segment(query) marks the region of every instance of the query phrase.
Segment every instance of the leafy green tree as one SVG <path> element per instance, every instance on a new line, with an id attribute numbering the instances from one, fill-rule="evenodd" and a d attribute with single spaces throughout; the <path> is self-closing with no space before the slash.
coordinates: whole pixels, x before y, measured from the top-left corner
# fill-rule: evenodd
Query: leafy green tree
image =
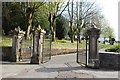
<path id="1" fill-rule="evenodd" d="M 61 15 L 61 16 L 58 17 L 56 21 L 56 37 L 61 40 L 62 39 L 65 37 L 66 34 L 67 36 L 68 32 L 68 25 L 69 27 L 68 20 L 66 18 Z"/>
<path id="2" fill-rule="evenodd" d="M 7 6 L 9 6 L 9 4 L 4 2 L 3 1 L 2 7 L 3 5 L 2 10 L 2 27 L 6 35 L 8 35 L 8 31 L 10 30 L 10 25 L 9 27 L 7 26 L 11 23 L 9 23 L 10 19 L 10 12 L 12 11 L 8 10 L 11 8 Z"/>
<path id="3" fill-rule="evenodd" d="M 67 6 L 69 4 L 67 3 L 64 7 L 63 6 L 62 4 L 65 4 L 62 2 L 48 2 L 48 6 L 47 4 L 48 8 L 48 15 L 49 15 L 48 19 L 50 23 L 50 28 L 52 36 L 52 41 L 57 41 L 55 40 L 56 36 L 56 21 L 57 17 L 61 15 Z M 63 8 L 63 9 L 62 10 L 62 6 Z"/>
<path id="4" fill-rule="evenodd" d="M 111 27 L 105 27 L 101 33 L 102 38 L 103 37 L 110 38 L 115 38 L 114 31 Z"/>
<path id="5" fill-rule="evenodd" d="M 22 2 L 20 3 L 22 12 L 21 12 L 24 17 L 25 17 L 25 21 L 26 25 L 25 23 L 26 27 L 25 26 L 26 29 L 26 38 L 28 38 L 30 33 L 31 28 L 33 20 L 34 13 L 42 6 L 46 3 L 44 2 Z"/>
<path id="6" fill-rule="evenodd" d="M 32 22 L 33 27 L 38 27 L 38 25 L 40 25 L 42 29 L 49 30 L 50 30 L 49 24 L 48 17 L 44 12 L 39 10 L 40 11 L 35 12 L 34 15 L 33 20 L 33 24 Z"/>
<path id="7" fill-rule="evenodd" d="M 8 35 L 10 30 L 12 30 L 16 27 L 19 26 L 24 30 L 25 30 L 25 20 L 23 15 L 22 17 L 20 3 L 18 2 L 3 2 L 2 7 L 3 5 L 2 10 L 3 10 L 2 13 L 2 24 L 3 30 L 4 30 L 6 35 Z"/>
<path id="8" fill-rule="evenodd" d="M 42 14 L 41 16 L 40 16 L 36 15 L 38 13 L 40 15 L 38 12 L 41 11 L 41 12 L 44 10 L 39 9 L 42 7 L 43 9 L 42 5 L 43 7 L 45 3 L 43 2 L 4 2 L 3 5 L 3 13 L 2 17 L 3 23 L 3 29 L 4 29 L 6 34 L 8 34 L 8 32 L 18 26 L 19 26 L 24 30 L 26 31 L 26 38 L 29 37 L 29 34 L 32 27 L 35 23 L 35 27 L 37 23 L 38 24 L 45 26 L 47 26 L 50 24 L 46 25 L 45 21 L 46 22 L 48 22 L 47 18 L 48 20 L 47 16 Z M 32 25 L 33 21 L 34 18 L 34 24 Z M 35 16 L 34 15 L 35 13 Z"/>
<path id="9" fill-rule="evenodd" d="M 104 37 L 104 39 L 107 38 L 109 38 L 109 42 L 112 46 L 114 44 L 115 38 L 114 32 L 112 28 L 110 27 L 104 27 L 104 28 L 101 33 L 101 37 Z"/>

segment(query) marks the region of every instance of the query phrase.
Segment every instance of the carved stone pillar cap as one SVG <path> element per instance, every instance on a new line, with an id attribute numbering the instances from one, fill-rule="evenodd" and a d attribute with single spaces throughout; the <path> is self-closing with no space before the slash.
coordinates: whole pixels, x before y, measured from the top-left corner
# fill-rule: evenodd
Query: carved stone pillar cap
<path id="1" fill-rule="evenodd" d="M 25 32 L 24 31 L 20 31 L 17 33 L 21 34 L 25 34 Z"/>
<path id="2" fill-rule="evenodd" d="M 87 30 L 87 34 L 90 35 L 100 35 L 100 29 L 96 28 L 91 28 Z"/>
<path id="3" fill-rule="evenodd" d="M 45 35 L 46 31 L 42 29 L 41 29 L 41 33 L 44 33 Z"/>
<path id="4" fill-rule="evenodd" d="M 34 35 L 38 35 L 40 32 L 40 30 L 35 30 L 34 33 Z"/>
<path id="5" fill-rule="evenodd" d="M 23 30 L 22 31 L 18 25 L 18 28 L 15 28 L 14 33 L 14 35 L 24 35 L 25 33 Z"/>

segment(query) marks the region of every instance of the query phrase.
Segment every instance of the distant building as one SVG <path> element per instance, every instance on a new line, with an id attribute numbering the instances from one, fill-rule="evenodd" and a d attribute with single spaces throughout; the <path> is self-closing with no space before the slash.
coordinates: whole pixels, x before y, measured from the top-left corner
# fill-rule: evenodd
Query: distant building
<path id="1" fill-rule="evenodd" d="M 109 38 L 105 38 L 105 39 L 102 37 L 101 37 L 97 40 L 100 41 L 105 41 L 103 40 L 108 41 L 109 41 Z"/>
<path id="2" fill-rule="evenodd" d="M 101 37 L 97 40 L 100 41 L 104 41 L 104 38 Z"/>

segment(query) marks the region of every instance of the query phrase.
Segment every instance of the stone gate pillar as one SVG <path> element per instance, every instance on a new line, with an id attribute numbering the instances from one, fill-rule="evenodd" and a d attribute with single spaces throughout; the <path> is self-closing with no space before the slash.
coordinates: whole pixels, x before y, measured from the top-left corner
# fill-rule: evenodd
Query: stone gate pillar
<path id="1" fill-rule="evenodd" d="M 97 68 L 99 67 L 99 59 L 98 46 L 98 39 L 100 34 L 100 30 L 96 28 L 91 28 L 87 30 L 87 31 L 89 38 L 89 47 L 88 60 L 88 65 L 86 66 L 90 67 Z"/>
<path id="2" fill-rule="evenodd" d="M 16 28 L 15 28 L 13 36 L 12 45 L 12 53 L 10 57 L 10 61 L 14 62 L 18 62 L 20 59 L 20 48 L 23 35 L 24 37 L 25 32 L 21 30 L 20 31 L 20 27 Z"/>
<path id="3" fill-rule="evenodd" d="M 40 50 L 38 50 L 39 56 L 39 63 L 42 63 L 43 61 L 43 54 L 44 42 L 43 44 L 44 40 L 44 36 L 46 32 L 47 31 L 45 31 L 41 29 L 40 36 L 38 49 Z"/>
<path id="4" fill-rule="evenodd" d="M 33 36 L 33 54 L 31 58 L 31 64 L 38 64 L 42 63 L 42 57 L 43 43 L 43 37 L 46 32 L 45 31 L 41 29 L 42 30 L 35 30 Z"/>
<path id="5" fill-rule="evenodd" d="M 38 63 L 39 62 L 38 55 L 39 57 L 38 52 L 38 45 L 39 43 L 38 44 L 39 40 L 40 33 L 39 35 L 40 31 L 39 30 L 35 30 L 33 34 L 33 53 L 31 59 L 31 63 Z"/>

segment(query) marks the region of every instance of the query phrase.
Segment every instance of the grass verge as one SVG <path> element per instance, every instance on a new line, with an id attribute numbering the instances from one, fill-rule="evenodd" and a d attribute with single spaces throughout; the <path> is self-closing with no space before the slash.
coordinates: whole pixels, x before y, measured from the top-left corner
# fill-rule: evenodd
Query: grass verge
<path id="1" fill-rule="evenodd" d="M 1 43 L 0 47 L 12 47 L 12 37 L 10 36 L 0 36 L 0 41 L 2 44 Z"/>

